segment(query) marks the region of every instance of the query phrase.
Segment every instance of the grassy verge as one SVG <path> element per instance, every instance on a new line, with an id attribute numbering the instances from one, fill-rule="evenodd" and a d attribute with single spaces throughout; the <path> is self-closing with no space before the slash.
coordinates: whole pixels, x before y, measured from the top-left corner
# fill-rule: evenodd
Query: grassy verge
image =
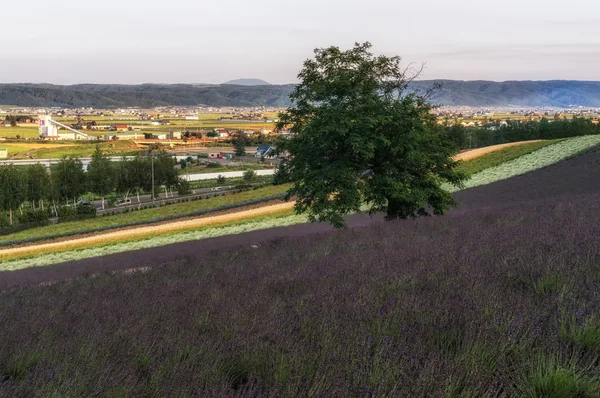
<path id="1" fill-rule="evenodd" d="M 550 145 L 556 144 L 558 142 L 562 141 L 562 139 L 556 140 L 542 141 L 529 143 L 498 150 L 464 162 L 458 167 L 458 170 L 470 176 L 489 168 L 494 167 L 533 152 Z"/>
<path id="2" fill-rule="evenodd" d="M 5 242 L 36 237 L 40 237 L 86 230 L 114 225 L 117 225 L 150 220 L 157 218 L 189 213 L 194 211 L 213 208 L 221 206 L 274 195 L 284 193 L 288 188 L 288 186 L 269 186 L 254 190 L 231 195 L 220 196 L 202 200 L 178 203 L 161 207 L 123 213 L 116 215 L 99 217 L 94 219 L 62 223 L 55 225 L 51 225 L 0 237 L 0 242 Z"/>

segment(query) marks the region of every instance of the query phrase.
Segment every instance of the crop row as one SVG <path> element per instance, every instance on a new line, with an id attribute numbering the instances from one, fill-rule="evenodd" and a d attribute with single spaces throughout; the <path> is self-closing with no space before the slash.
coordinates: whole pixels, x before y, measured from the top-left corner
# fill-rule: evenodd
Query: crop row
<path id="1" fill-rule="evenodd" d="M 187 241 L 197 240 L 277 227 L 293 225 L 308 221 L 305 216 L 279 212 L 273 215 L 237 222 L 232 225 L 218 226 L 164 235 L 142 240 L 114 243 L 92 248 L 87 248 L 69 251 L 41 254 L 34 257 L 4 261 L 0 266 L 0 271 L 12 271 L 26 268 L 50 265 L 64 262 L 96 257 L 123 252 L 160 246 Z"/>
<path id="2" fill-rule="evenodd" d="M 474 175 L 464 184 L 464 188 L 470 188 L 491 183 L 519 175 L 548 166 L 570 157 L 574 156 L 595 146 L 600 145 L 600 135 L 594 135 L 571 138 L 564 140 L 552 145 L 547 146 L 531 153 L 491 168 L 486 169 Z M 447 187 L 449 191 L 454 192 L 460 190 L 453 187 Z"/>
<path id="3" fill-rule="evenodd" d="M 232 209 L 266 202 L 284 198 L 286 194 L 279 194 L 272 196 L 239 202 L 232 204 L 219 206 L 209 209 L 204 209 L 182 214 L 173 215 L 155 218 L 147 220 L 123 224 L 106 226 L 97 228 L 93 228 L 85 230 L 74 231 L 58 234 L 35 237 L 20 240 L 16 240 L 4 242 L 0 242 L 0 247 L 4 247 L 55 239 L 74 236 L 101 232 L 138 226 L 154 224 L 156 223 L 203 215 L 216 212 L 224 211 Z"/>
<path id="4" fill-rule="evenodd" d="M 530 141 L 524 141 L 502 144 L 494 145 L 486 147 L 478 148 L 462 152 L 453 157 L 454 160 L 468 161 L 485 155 L 493 152 L 508 148 L 539 142 L 543 140 L 532 140 Z"/>
<path id="5" fill-rule="evenodd" d="M 307 221 L 305 216 L 289 216 L 257 221 L 243 222 L 242 224 L 218 227 L 191 232 L 171 234 L 134 242 L 123 242 L 106 247 L 85 249 L 76 251 L 41 255 L 33 259 L 23 259 L 3 263 L 2 270 L 17 269 L 45 265 L 127 251 L 153 247 L 179 242 L 195 240 L 238 233 L 247 231 L 270 228 L 278 226 L 298 224 Z M 513 160 L 499 166 L 493 167 L 476 174 L 465 184 L 465 189 L 502 180 L 547 166 L 574 155 L 600 144 L 600 136 L 585 136 L 564 140 Z M 257 203 L 257 201 L 249 201 L 245 204 Z"/>

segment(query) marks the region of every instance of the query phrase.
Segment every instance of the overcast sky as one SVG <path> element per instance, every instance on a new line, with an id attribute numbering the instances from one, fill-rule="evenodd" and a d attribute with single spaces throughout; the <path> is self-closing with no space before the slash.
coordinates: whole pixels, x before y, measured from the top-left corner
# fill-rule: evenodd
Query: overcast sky
<path id="1" fill-rule="evenodd" d="M 423 79 L 443 78 L 467 80 L 538 80 L 557 79 L 600 80 L 600 1 L 596 0 L 410 0 L 253 0 L 169 0 L 112 0 L 94 1 L 68 0 L 30 0 L 26 1 L 6 1 L 0 8 L 0 15 L 6 15 L 0 25 L 0 82 L 46 82 L 58 84 L 89 83 L 218 83 L 242 77 L 260 78 L 272 83 L 293 83 L 304 59 L 311 57 L 313 48 L 335 45 L 348 49 L 355 42 L 371 41 L 375 52 L 401 56 L 404 62 L 427 63 Z"/>

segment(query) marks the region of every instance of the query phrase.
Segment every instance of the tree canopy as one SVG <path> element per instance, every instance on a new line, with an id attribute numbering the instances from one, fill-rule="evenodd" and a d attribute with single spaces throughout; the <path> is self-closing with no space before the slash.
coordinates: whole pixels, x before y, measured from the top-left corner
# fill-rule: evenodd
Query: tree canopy
<path id="1" fill-rule="evenodd" d="M 102 197 L 102 206 L 104 209 L 104 197 L 110 194 L 114 190 L 116 181 L 112 163 L 110 159 L 104 155 L 99 146 L 97 146 L 88 167 L 87 171 L 90 191 L 98 196 Z"/>
<path id="2" fill-rule="evenodd" d="M 405 90 L 412 79 L 408 70 L 400 68 L 400 57 L 375 56 L 369 52 L 370 43 L 356 44 L 351 50 L 343 51 L 336 47 L 315 50 L 315 58 L 307 60 L 298 76 L 300 83 L 291 94 L 292 107 L 280 115 L 279 129 L 289 128 L 295 136 L 278 143 L 278 151 L 287 151 L 291 157 L 282 165 L 278 181 L 283 173 L 293 184 L 287 198 L 296 197 L 295 210 L 300 213 L 307 213 L 311 221 L 328 221 L 338 228 L 344 225 L 344 215 L 358 211 L 366 204 L 371 212 L 384 211 L 388 220 L 444 213 L 453 203 L 452 196 L 441 187 L 444 182 L 459 186 L 465 177 L 454 169 L 457 163 L 451 159 L 457 150 L 446 129 L 438 125 L 431 106 L 423 95 Z"/>

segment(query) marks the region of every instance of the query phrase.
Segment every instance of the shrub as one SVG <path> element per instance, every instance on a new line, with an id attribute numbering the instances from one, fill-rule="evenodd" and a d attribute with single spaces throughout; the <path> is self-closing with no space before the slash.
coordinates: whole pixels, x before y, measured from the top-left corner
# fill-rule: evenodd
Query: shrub
<path id="1" fill-rule="evenodd" d="M 548 356 L 540 356 L 533 364 L 532 369 L 522 382 L 520 390 L 520 396 L 557 398 L 564 397 L 597 397 L 600 393 L 600 381 L 597 377 L 589 376 L 577 369 L 574 363 L 564 364 L 554 357 Z"/>
<path id="2" fill-rule="evenodd" d="M 256 172 L 253 170 L 249 169 L 244 172 L 243 177 L 244 181 L 248 182 L 254 180 L 256 177 Z"/>
<path id="3" fill-rule="evenodd" d="M 183 179 L 179 179 L 177 186 L 177 191 L 179 195 L 186 195 L 191 194 L 191 187 L 189 181 Z"/>

